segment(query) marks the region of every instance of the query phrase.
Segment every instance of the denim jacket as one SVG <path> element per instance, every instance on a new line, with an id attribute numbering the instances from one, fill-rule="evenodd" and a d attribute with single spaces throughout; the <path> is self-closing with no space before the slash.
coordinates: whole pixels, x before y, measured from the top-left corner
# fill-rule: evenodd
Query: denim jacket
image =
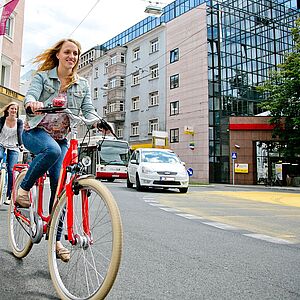
<path id="1" fill-rule="evenodd" d="M 57 69 L 55 68 L 50 70 L 37 72 L 33 78 L 30 86 L 26 94 L 24 101 L 24 105 L 30 102 L 35 101 L 39 101 L 44 103 L 44 106 L 51 104 L 53 99 L 58 95 L 60 87 L 60 81 L 57 74 Z M 78 76 L 75 83 L 70 86 L 67 90 L 67 106 L 75 115 L 79 115 L 80 111 L 81 111 L 84 117 L 88 119 L 95 119 L 96 116 L 98 116 L 92 103 L 90 89 L 87 80 L 83 78 Z M 43 119 L 44 115 L 37 115 L 32 117 L 27 115 L 26 119 L 30 128 L 35 128 L 40 122 Z"/>

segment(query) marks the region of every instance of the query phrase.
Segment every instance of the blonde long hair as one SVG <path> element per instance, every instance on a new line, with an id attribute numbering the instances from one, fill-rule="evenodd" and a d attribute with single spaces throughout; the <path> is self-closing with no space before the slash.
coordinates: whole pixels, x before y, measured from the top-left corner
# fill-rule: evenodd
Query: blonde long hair
<path id="1" fill-rule="evenodd" d="M 16 105 L 17 107 L 17 119 L 19 116 L 19 104 L 17 102 L 11 101 L 11 102 L 3 107 L 0 111 L 1 114 L 2 112 L 5 118 L 9 115 L 8 109 L 9 111 L 9 109 L 12 105 Z"/>
<path id="2" fill-rule="evenodd" d="M 77 41 L 73 39 L 69 38 L 65 38 L 67 39 L 62 39 L 60 40 L 55 44 L 51 47 L 47 49 L 43 52 L 37 56 L 35 58 L 33 62 L 34 63 L 40 63 L 38 67 L 37 71 L 45 71 L 50 70 L 58 66 L 59 65 L 59 61 L 56 55 L 61 50 L 62 46 L 65 42 L 71 42 L 75 44 L 77 46 L 78 50 L 78 59 L 75 65 L 72 70 L 72 74 L 70 76 L 69 81 L 66 87 L 63 87 L 66 89 L 76 81 L 77 69 L 78 69 L 79 59 L 81 52 L 81 44 Z"/>

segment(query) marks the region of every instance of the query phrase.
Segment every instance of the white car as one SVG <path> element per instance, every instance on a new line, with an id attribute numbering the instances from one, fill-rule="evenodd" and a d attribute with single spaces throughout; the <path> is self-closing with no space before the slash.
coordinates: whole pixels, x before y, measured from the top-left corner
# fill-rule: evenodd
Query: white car
<path id="1" fill-rule="evenodd" d="M 183 162 L 179 158 L 173 151 L 168 149 L 146 148 L 138 148 L 133 153 L 129 161 L 128 166 L 127 187 L 131 189 L 135 183 L 137 190 L 142 190 L 146 187 L 159 188 L 178 188 L 181 193 L 186 193 L 189 185 L 189 177 Z"/>

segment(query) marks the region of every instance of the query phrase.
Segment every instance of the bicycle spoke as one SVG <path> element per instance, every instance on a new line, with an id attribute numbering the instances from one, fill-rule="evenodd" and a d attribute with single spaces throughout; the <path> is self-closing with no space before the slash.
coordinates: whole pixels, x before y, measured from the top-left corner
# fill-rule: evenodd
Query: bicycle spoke
<path id="1" fill-rule="evenodd" d="M 49 262 L 50 272 L 56 288 L 60 294 L 72 298 L 76 298 L 87 299 L 95 294 L 102 298 L 108 293 L 116 276 L 119 265 L 121 252 L 121 225 L 117 208 L 112 198 L 108 199 L 102 198 L 100 189 L 102 188 L 96 180 L 86 179 L 88 183 L 86 189 L 88 192 L 88 211 L 82 212 L 82 194 L 74 195 L 73 204 L 73 231 L 78 243 L 74 245 L 65 240 L 61 240 L 65 247 L 71 251 L 70 259 L 66 264 L 59 261 L 50 251 Z M 49 237 L 49 243 L 51 243 L 51 249 L 55 249 L 54 243 L 56 242 L 57 231 L 59 222 L 59 217 L 62 213 L 63 206 L 66 204 L 66 195 L 60 199 L 60 202 L 53 216 Z M 89 228 L 85 228 L 90 231 L 91 237 L 84 233 L 84 224 L 89 224 Z M 67 216 L 64 221 L 64 230 L 65 230 Z M 88 217 L 88 220 L 84 220 L 83 216 Z"/>

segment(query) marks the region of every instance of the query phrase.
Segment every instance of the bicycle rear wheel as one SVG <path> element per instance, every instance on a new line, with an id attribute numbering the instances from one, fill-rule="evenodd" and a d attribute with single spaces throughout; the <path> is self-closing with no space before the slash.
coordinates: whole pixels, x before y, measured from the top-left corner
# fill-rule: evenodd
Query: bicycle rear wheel
<path id="1" fill-rule="evenodd" d="M 4 203 L 6 195 L 5 183 L 6 179 L 6 171 L 5 169 L 1 169 L 0 176 L 1 176 L 0 179 L 0 206 Z"/>
<path id="2" fill-rule="evenodd" d="M 14 212 L 15 206 L 13 199 L 15 199 L 15 195 L 26 173 L 26 169 L 18 175 L 16 180 L 15 187 L 12 193 L 12 200 L 9 207 L 8 212 L 8 230 L 9 230 L 8 234 L 11 247 L 12 247 L 13 253 L 16 257 L 21 258 L 25 257 L 30 251 L 33 245 L 29 232 L 30 232 L 29 224 L 22 219 L 21 217 L 17 217 Z"/>
<path id="3" fill-rule="evenodd" d="M 73 245 L 65 238 L 66 234 L 66 218 L 63 217 L 63 227 L 61 224 L 62 217 L 66 206 L 67 197 L 65 192 L 61 197 L 53 213 L 50 228 L 49 235 L 48 256 L 50 273 L 55 288 L 61 299 L 104 299 L 110 290 L 116 278 L 120 263 L 122 248 L 122 226 L 119 211 L 115 201 L 112 195 L 106 187 L 100 182 L 94 179 L 87 178 L 78 180 L 79 186 L 79 191 L 78 195 L 74 195 L 73 202 L 74 207 L 73 212 L 74 216 L 73 229 L 78 241 L 77 245 Z M 66 248 L 70 250 L 70 259 L 67 263 L 63 262 L 56 257 L 56 244 L 58 229 L 61 225 L 63 229 L 61 241 Z M 86 194 L 88 198 L 88 216 L 92 240 L 90 242 L 83 230 L 83 223 L 87 221 L 82 208 L 83 198 Z"/>

